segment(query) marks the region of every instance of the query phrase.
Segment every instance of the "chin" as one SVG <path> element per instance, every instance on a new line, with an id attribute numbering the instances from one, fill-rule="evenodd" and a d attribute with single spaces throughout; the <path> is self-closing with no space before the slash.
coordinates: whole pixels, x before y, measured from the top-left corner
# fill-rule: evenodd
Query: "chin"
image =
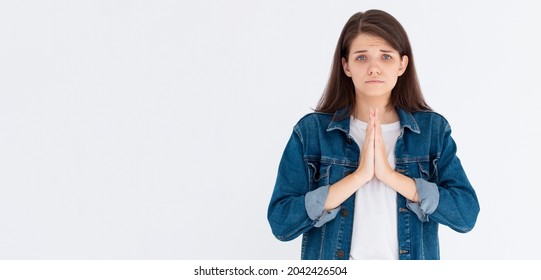
<path id="1" fill-rule="evenodd" d="M 390 96 L 390 92 L 378 91 L 362 91 L 357 93 L 358 96 L 359 94 L 368 97 L 381 97 Z"/>

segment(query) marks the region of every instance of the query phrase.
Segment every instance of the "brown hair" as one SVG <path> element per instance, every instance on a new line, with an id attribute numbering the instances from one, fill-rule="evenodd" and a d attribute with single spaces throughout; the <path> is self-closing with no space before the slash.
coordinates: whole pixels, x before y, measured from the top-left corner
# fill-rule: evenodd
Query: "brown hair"
<path id="1" fill-rule="evenodd" d="M 377 10 L 370 10 L 354 14 L 348 21 L 344 27 L 339 38 L 334 55 L 329 80 L 322 96 L 315 110 L 318 112 L 333 113 L 340 109 L 346 109 L 341 117 L 344 118 L 351 116 L 355 107 L 355 88 L 352 79 L 345 74 L 341 62 L 342 58 L 348 59 L 351 43 L 359 34 L 364 33 L 380 37 L 384 40 L 392 47 L 398 51 L 401 57 L 405 55 L 408 56 L 408 65 L 405 71 L 398 79 L 396 84 L 391 93 L 389 106 L 398 107 L 408 112 L 422 111 L 431 110 L 424 100 L 420 87 L 415 68 L 411 46 L 405 30 L 399 22 L 391 15 L 383 11 Z"/>

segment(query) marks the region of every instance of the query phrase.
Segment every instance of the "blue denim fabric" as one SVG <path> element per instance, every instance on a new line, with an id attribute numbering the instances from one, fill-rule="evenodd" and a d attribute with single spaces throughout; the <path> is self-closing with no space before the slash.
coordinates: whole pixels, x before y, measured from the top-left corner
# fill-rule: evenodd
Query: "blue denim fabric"
<path id="1" fill-rule="evenodd" d="M 305 116 L 296 124 L 282 157 L 273 194 L 268 209 L 268 221 L 276 238 L 283 241 L 292 240 L 303 234 L 301 259 L 348 259 L 352 235 L 355 195 L 351 196 L 337 208 L 330 211 L 324 211 L 324 206 L 329 186 L 356 170 L 359 160 L 359 147 L 349 134 L 349 118 L 336 121 L 341 111 L 334 114 L 312 113 Z M 459 159 L 456 155 L 456 146 L 451 136 L 451 129 L 445 118 L 434 112 L 419 112 L 409 113 L 397 108 L 401 126 L 401 133 L 397 140 L 395 151 L 395 170 L 415 180 L 420 202 L 416 203 L 408 200 L 397 193 L 397 212 L 399 252 L 399 259 L 439 259 L 438 225 L 443 224 L 458 232 L 468 232 L 474 227 L 480 208 L 475 192 L 466 176 Z"/>

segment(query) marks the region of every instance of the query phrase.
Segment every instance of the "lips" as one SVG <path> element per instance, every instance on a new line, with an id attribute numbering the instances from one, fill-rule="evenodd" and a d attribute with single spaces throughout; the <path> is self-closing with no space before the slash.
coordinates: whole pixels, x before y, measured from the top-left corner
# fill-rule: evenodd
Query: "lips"
<path id="1" fill-rule="evenodd" d="M 384 82 L 381 80 L 369 80 L 364 83 L 373 84 L 380 84 Z"/>

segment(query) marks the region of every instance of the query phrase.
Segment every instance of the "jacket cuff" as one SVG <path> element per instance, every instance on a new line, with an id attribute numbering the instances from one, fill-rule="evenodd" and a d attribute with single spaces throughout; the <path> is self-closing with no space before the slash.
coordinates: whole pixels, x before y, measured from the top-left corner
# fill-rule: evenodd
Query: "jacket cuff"
<path id="1" fill-rule="evenodd" d="M 439 203 L 439 191 L 437 185 L 422 179 L 415 178 L 417 193 L 419 198 L 419 202 L 407 201 L 407 207 L 416 214 L 419 219 L 423 222 L 428 222 L 428 215 L 432 214 L 436 209 Z"/>
<path id="2" fill-rule="evenodd" d="M 324 210 L 324 206 L 328 195 L 329 190 L 329 186 L 323 186 L 315 190 L 306 193 L 305 198 L 305 207 L 308 215 L 311 220 L 313 220 L 315 227 L 321 227 L 322 225 L 335 218 L 341 207 L 340 206 L 334 209 L 327 211 Z"/>

